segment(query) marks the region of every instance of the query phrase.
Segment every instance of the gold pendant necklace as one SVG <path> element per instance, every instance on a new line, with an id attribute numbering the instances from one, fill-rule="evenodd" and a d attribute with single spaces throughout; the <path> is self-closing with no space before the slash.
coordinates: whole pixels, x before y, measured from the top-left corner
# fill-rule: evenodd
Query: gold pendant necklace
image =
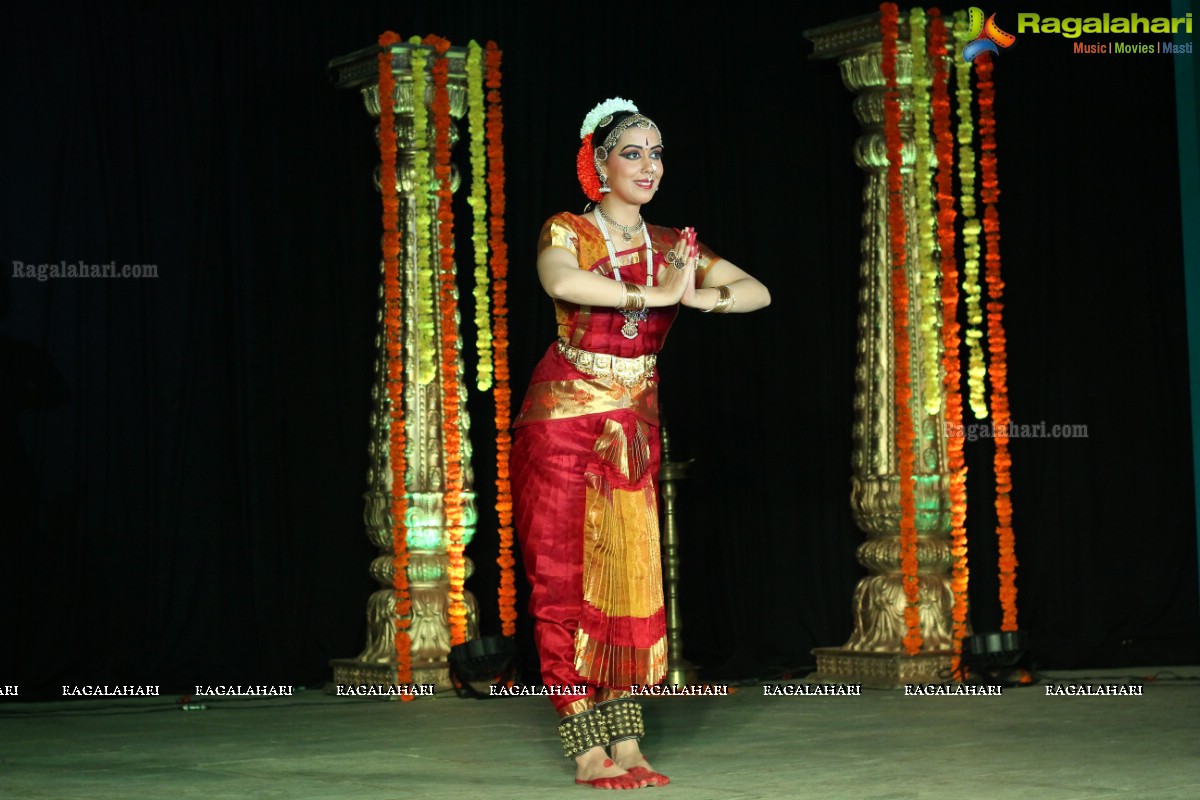
<path id="1" fill-rule="evenodd" d="M 644 227 L 644 221 L 640 215 L 637 223 L 632 226 L 626 226 L 610 218 L 604 210 L 601 204 L 597 204 L 596 208 L 603 220 L 614 227 L 621 229 L 623 239 L 626 243 L 631 242 L 634 234 L 640 228 Z M 605 226 L 600 226 L 606 230 Z"/>
<path id="2" fill-rule="evenodd" d="M 648 317 L 648 309 L 635 310 L 620 309 L 620 313 L 625 317 L 625 322 L 620 331 L 624 337 L 631 340 L 636 338 L 639 334 L 639 323 Z M 615 281 L 621 281 L 620 269 L 616 259 L 616 252 L 607 228 L 602 222 L 603 212 L 598 204 L 595 208 L 597 213 L 597 221 L 603 234 Z M 647 288 L 653 286 L 653 250 L 644 221 L 639 214 L 639 219 L 645 247 L 646 283 Z"/>

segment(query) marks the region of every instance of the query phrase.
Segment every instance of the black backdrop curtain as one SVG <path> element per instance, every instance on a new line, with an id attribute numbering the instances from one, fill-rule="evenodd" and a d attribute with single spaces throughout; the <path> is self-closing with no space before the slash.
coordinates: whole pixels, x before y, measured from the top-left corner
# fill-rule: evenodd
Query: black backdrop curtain
<path id="1" fill-rule="evenodd" d="M 363 646 L 372 549 L 361 526 L 379 249 L 379 204 L 369 178 L 378 157 L 359 96 L 329 85 L 326 61 L 372 44 L 382 30 L 499 42 L 503 58 L 515 396 L 553 334 L 552 311 L 533 270 L 535 239 L 545 216 L 583 205 L 572 171 L 579 119 L 607 96 L 631 97 L 662 125 L 668 150 L 663 193 L 646 212 L 656 224 L 696 226 L 703 241 L 762 278 L 774 294 L 771 308 L 745 317 L 682 316 L 664 352 L 662 402 L 676 458 L 696 460 L 681 490 L 682 590 L 686 653 L 710 679 L 747 679 L 809 668 L 812 647 L 842 644 L 850 632 L 858 533 L 847 500 L 863 176 L 850 157 L 857 126 L 834 63 L 810 61 L 801 30 L 877 10 L 876 3 L 793 5 L 779 13 L 750 4 L 719 16 L 554 4 L 418 3 L 211 6 L 142 4 L 21 5 L 3 27 L 2 225 L 3 525 L 0 683 L 56 698 L 60 684 L 149 683 L 183 691 L 197 682 L 321 684 L 331 658 L 353 657 Z M 1194 663 L 1200 654 L 1174 91 L 1171 57 L 1081 56 L 1058 35 L 1026 35 L 995 60 L 1011 404 L 1015 423 L 1086 424 L 1089 437 L 1012 442 L 1021 621 L 1044 668 Z M 492 400 L 476 393 L 470 401 L 481 524 L 470 549 L 484 633 L 497 633 Z M 998 628 L 989 441 L 968 444 L 973 621 L 978 631 Z M 47 281 L 16 277 L 16 265 L 69 262 L 155 265 L 156 279 Z M 1141 16 L 1170 15 L 1168 2 L 1137 2 Z M 1047 14 L 1079 15 L 1085 4 L 1059 4 Z M 520 634 L 531 670 L 527 618 Z"/>

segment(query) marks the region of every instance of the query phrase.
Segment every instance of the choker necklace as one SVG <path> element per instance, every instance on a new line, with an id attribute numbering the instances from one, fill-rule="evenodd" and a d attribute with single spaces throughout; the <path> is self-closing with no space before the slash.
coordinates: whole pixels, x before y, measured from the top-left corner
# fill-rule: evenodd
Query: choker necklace
<path id="1" fill-rule="evenodd" d="M 639 323 L 647 318 L 649 314 L 648 309 L 644 308 L 637 310 L 620 309 L 626 321 L 621 329 L 622 336 L 631 340 L 636 338 L 639 334 Z M 654 274 L 652 245 L 644 222 L 639 215 L 640 229 L 644 238 L 646 273 L 646 287 L 652 287 Z M 617 262 L 615 249 L 606 226 L 599 225 L 603 234 L 614 278 L 618 282 L 622 281 L 619 267 Z M 595 215 L 598 223 L 602 221 L 603 211 L 598 203 L 595 207 Z"/>
<path id="2" fill-rule="evenodd" d="M 601 204 L 597 204 L 596 209 L 604 221 L 616 228 L 621 229 L 623 239 L 627 243 L 631 241 L 635 232 L 644 227 L 644 221 L 639 213 L 638 222 L 631 226 L 623 225 L 609 217 L 603 208 Z"/>

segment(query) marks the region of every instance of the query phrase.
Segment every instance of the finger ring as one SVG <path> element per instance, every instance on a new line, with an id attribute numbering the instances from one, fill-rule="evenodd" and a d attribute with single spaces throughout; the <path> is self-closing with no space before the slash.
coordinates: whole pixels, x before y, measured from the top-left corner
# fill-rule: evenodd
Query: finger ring
<path id="1" fill-rule="evenodd" d="M 668 250 L 665 256 L 667 263 L 678 270 L 682 270 L 685 266 L 686 259 L 680 256 L 673 250 Z"/>

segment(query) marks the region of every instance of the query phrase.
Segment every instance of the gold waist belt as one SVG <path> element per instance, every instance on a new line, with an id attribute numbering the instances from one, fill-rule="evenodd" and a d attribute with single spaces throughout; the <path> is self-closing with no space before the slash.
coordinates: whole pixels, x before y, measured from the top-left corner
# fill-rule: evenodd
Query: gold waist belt
<path id="1" fill-rule="evenodd" d="M 622 357 L 588 351 L 570 345 L 560 339 L 556 344 L 559 354 L 581 372 L 593 377 L 612 380 L 624 386 L 632 386 L 649 379 L 653 376 L 656 360 L 656 354 L 648 354 L 637 357 Z"/>

